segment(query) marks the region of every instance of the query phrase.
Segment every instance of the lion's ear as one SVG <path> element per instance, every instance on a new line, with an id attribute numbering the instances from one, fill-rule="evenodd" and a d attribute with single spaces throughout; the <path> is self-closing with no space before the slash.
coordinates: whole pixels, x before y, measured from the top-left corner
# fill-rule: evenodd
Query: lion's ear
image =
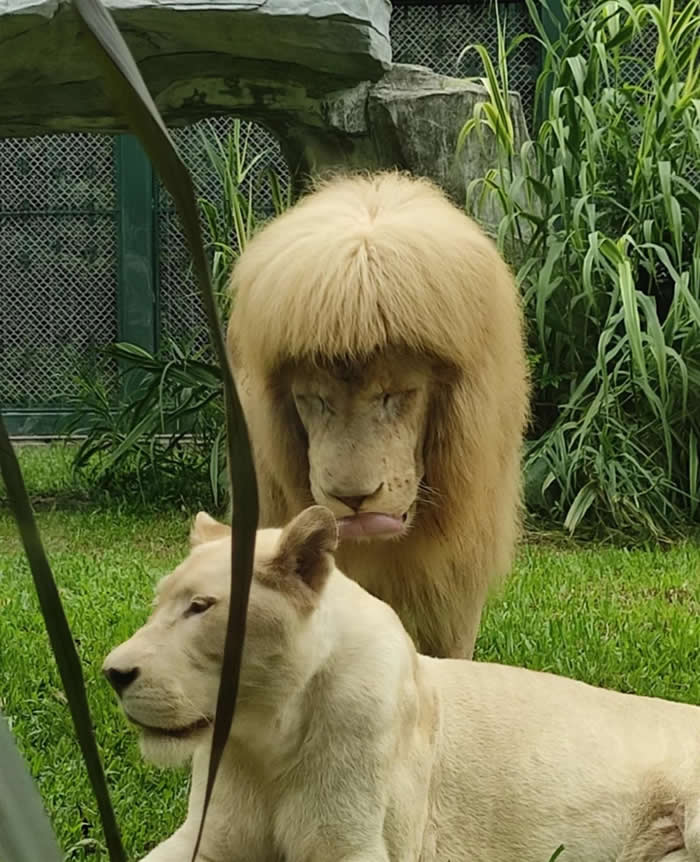
<path id="1" fill-rule="evenodd" d="M 286 576 L 297 577 L 316 592 L 320 592 L 334 567 L 333 555 L 338 545 L 338 527 L 334 516 L 327 508 L 320 506 L 313 506 L 304 510 L 283 529 L 275 557 L 275 567 Z"/>
<path id="2" fill-rule="evenodd" d="M 195 517 L 190 533 L 190 546 L 192 547 L 231 535 L 231 527 L 216 520 L 205 512 L 201 511 Z"/>

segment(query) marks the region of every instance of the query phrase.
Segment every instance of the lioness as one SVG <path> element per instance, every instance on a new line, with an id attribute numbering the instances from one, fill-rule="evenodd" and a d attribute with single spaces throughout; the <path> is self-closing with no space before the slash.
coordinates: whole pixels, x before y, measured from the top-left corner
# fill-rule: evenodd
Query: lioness
<path id="1" fill-rule="evenodd" d="M 418 654 L 395 613 L 334 567 L 338 528 L 331 512 L 316 505 L 305 510 L 284 528 L 259 531 L 237 712 L 215 787 L 199 860 L 208 862 L 544 862 L 563 843 L 562 862 L 641 862 L 700 860 L 700 708 L 603 690 L 554 675 L 466 660 L 433 659 Z M 194 757 L 188 817 L 182 827 L 145 857 L 150 862 L 189 862 L 201 813 L 226 616 L 231 537 L 229 529 L 201 512 L 194 522 L 189 557 L 158 585 L 155 608 L 146 625 L 108 655 L 103 670 L 119 695 L 126 715 L 140 727 L 142 754 L 164 765 Z"/>

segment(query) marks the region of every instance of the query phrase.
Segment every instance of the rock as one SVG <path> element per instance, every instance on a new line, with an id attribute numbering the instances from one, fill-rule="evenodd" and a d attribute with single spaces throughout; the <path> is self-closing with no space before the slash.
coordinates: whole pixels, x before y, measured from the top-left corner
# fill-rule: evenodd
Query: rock
<path id="1" fill-rule="evenodd" d="M 496 140 L 488 133 L 480 138 L 473 134 L 468 137 L 459 155 L 457 151 L 459 133 L 468 119 L 472 117 L 476 105 L 487 100 L 488 92 L 479 80 L 453 78 L 437 74 L 423 67 L 395 65 L 371 90 L 368 103 L 369 127 L 381 160 L 406 165 L 415 173 L 436 179 L 457 200 L 464 202 L 467 187 L 474 179 L 482 177 L 496 165 Z M 519 93 L 510 94 L 516 153 L 528 137 L 528 133 Z"/>
<path id="2" fill-rule="evenodd" d="M 378 82 L 364 84 L 327 98 L 323 107 L 327 125 L 322 134 L 304 138 L 298 147 L 293 146 L 294 137 L 288 143 L 290 164 L 299 166 L 302 175 L 341 163 L 360 166 L 399 167 L 432 179 L 444 188 L 456 202 L 463 206 L 469 185 L 498 164 L 496 140 L 487 130 L 480 137 L 474 132 L 468 136 L 459 154 L 457 150 L 459 134 L 477 104 L 488 100 L 488 91 L 479 80 L 453 78 L 437 74 L 424 67 L 394 64 Z M 514 151 L 517 155 L 529 136 L 519 93 L 510 93 L 514 138 Z M 481 207 L 475 194 L 471 211 L 493 233 L 504 212 L 491 195 Z M 514 176 L 523 173 L 518 155 L 513 158 Z"/>
<path id="3" fill-rule="evenodd" d="M 152 0 L 106 0 L 106 4 L 129 45 L 166 124 L 178 125 L 223 112 L 236 113 L 261 122 L 280 113 L 294 116 L 299 125 L 323 125 L 319 104 L 328 93 L 380 78 L 392 59 L 389 38 L 390 3 L 386 0 Z M 0 136 L 26 136 L 54 131 L 98 130 L 112 132 L 125 131 L 125 124 L 104 93 L 101 73 L 71 4 L 65 0 L 0 0 Z"/>

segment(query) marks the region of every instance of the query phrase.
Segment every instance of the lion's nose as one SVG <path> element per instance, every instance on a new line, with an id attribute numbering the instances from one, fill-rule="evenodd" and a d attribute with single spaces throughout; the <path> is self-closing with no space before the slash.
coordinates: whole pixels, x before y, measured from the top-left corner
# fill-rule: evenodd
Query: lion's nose
<path id="1" fill-rule="evenodd" d="M 374 496 L 382 489 L 383 481 L 375 490 L 349 495 L 342 492 L 330 491 L 327 494 L 342 503 L 349 508 L 356 512 L 360 509 L 365 500 Z"/>
<path id="2" fill-rule="evenodd" d="M 103 672 L 118 695 L 121 695 L 126 688 L 139 676 L 140 671 L 138 667 L 128 668 L 119 668 L 111 666 L 107 666 L 103 668 Z"/>

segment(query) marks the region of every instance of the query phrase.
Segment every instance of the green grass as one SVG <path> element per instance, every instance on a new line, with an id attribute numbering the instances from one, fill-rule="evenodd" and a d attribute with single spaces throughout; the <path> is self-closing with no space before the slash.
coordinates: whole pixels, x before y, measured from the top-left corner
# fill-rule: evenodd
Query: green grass
<path id="1" fill-rule="evenodd" d="M 185 775 L 158 771 L 140 763 L 134 735 L 126 726 L 99 668 L 108 650 L 146 620 L 156 579 L 179 560 L 185 550 L 188 524 L 185 515 L 142 515 L 106 511 L 41 512 L 37 517 L 81 659 L 94 724 L 118 819 L 130 857 L 139 858 L 154 840 L 162 839 L 178 825 L 184 814 L 187 789 Z M 24 555 L 15 536 L 14 522 L 5 511 L 0 516 L 0 580 L 4 582 L 0 602 L 0 709 L 10 720 L 15 736 L 36 780 L 60 842 L 72 859 L 106 859 L 97 812 L 77 743 Z"/>
<path id="2" fill-rule="evenodd" d="M 90 490 L 87 481 L 81 476 L 72 472 L 72 460 L 77 445 L 56 443 L 50 444 L 38 443 L 15 446 L 26 486 L 35 506 L 39 508 L 61 504 L 72 504 L 76 505 L 89 501 Z M 0 505 L 6 501 L 5 488 L 0 483 Z"/>
<path id="3" fill-rule="evenodd" d="M 631 550 L 556 544 L 527 544 L 521 551 L 515 572 L 503 592 L 490 601 L 477 647 L 477 658 L 554 671 L 600 685 L 700 704 L 700 684 L 696 672 L 700 651 L 700 547 L 688 541 L 663 550 Z M 91 504 L 83 488 L 72 488 L 84 503 L 67 509 L 64 504 L 69 461 L 59 450 L 29 447 L 20 453 L 30 491 L 41 500 L 38 520 L 82 660 L 90 705 L 119 823 L 130 858 L 138 858 L 177 827 L 184 816 L 188 784 L 186 772 L 165 772 L 140 762 L 135 734 L 128 728 L 99 669 L 106 653 L 147 618 L 154 582 L 185 554 L 190 511 L 133 510 L 122 500 L 108 506 Z M 6 714 L 36 780 L 61 843 L 71 859 L 106 860 L 98 819 L 26 563 L 10 515 L 0 501 L 0 710 Z M 52 496 L 61 501 L 61 508 L 51 507 Z"/>

